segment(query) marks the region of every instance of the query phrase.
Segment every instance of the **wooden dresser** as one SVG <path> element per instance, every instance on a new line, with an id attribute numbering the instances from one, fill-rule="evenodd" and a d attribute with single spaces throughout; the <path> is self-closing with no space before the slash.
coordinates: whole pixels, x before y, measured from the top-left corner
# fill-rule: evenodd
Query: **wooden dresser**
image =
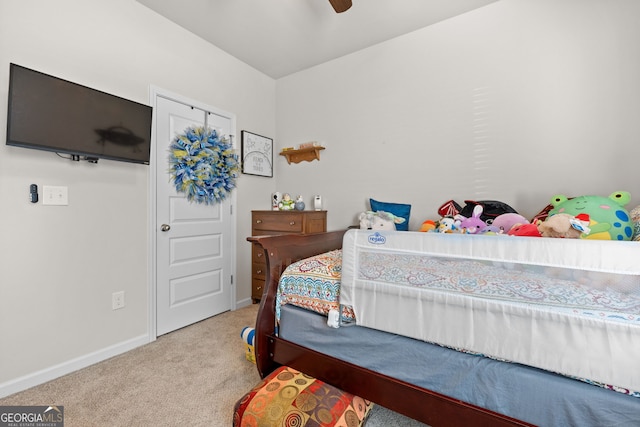
<path id="1" fill-rule="evenodd" d="M 300 233 L 304 234 L 311 233 L 326 232 L 326 225 L 327 211 L 278 211 L 260 210 L 258 211 L 252 211 L 252 225 L 251 232 L 252 236 L 285 234 Z M 251 296 L 254 303 L 259 302 L 263 292 L 267 273 L 263 250 L 256 245 L 252 245 L 252 292 Z"/>

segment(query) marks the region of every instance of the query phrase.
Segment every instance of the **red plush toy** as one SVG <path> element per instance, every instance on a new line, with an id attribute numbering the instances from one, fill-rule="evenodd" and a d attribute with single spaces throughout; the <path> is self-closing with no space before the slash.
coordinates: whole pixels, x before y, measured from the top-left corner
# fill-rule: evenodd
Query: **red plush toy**
<path id="1" fill-rule="evenodd" d="M 537 237 L 542 237 L 537 227 L 537 224 L 528 223 L 526 224 L 516 224 L 509 230 L 508 235 L 518 236 Z"/>

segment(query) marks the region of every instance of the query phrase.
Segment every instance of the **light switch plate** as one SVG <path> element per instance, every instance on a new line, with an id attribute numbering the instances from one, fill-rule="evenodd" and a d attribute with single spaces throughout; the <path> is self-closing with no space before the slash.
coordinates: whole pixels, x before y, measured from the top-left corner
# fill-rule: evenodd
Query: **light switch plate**
<path id="1" fill-rule="evenodd" d="M 43 205 L 53 205 L 64 206 L 68 205 L 68 187 L 64 186 L 46 186 L 46 185 L 42 187 L 43 192 L 42 197 L 42 201 Z"/>

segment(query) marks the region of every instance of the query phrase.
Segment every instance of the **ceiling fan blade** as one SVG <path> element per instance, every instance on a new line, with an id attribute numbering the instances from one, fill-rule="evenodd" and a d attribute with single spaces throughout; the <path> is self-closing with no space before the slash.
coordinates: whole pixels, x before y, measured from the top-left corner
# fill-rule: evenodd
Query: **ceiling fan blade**
<path id="1" fill-rule="evenodd" d="M 352 5 L 352 1 L 350 0 L 329 0 L 329 1 L 336 12 L 339 13 L 343 12 L 349 9 Z"/>

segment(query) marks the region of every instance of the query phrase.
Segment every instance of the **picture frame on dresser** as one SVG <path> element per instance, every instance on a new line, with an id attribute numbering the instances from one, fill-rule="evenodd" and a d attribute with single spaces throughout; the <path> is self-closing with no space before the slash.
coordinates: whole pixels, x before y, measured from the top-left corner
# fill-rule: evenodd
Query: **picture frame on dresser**
<path id="1" fill-rule="evenodd" d="M 241 147 L 242 173 L 252 175 L 267 177 L 273 177 L 273 139 L 244 130 L 241 130 Z"/>

